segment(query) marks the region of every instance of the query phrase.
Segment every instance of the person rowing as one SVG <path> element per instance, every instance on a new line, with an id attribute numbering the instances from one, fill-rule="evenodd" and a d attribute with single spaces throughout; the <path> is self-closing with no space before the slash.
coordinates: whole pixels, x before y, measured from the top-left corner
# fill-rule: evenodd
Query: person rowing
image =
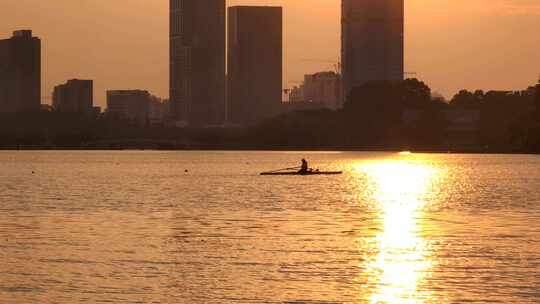
<path id="1" fill-rule="evenodd" d="M 338 175 L 342 174 L 342 171 L 322 171 L 315 169 L 309 168 L 308 160 L 302 158 L 301 162 L 301 166 L 292 168 L 287 168 L 266 172 L 261 173 L 260 175 L 299 175 L 303 176 L 314 175 Z M 298 170 L 300 171 L 295 171 Z"/>
<path id="2" fill-rule="evenodd" d="M 302 163 L 300 168 L 302 168 L 297 172 L 301 174 L 306 174 L 310 171 L 309 168 L 308 162 L 304 159 L 301 160 Z"/>
<path id="3" fill-rule="evenodd" d="M 267 172 L 263 172 L 259 175 L 266 175 L 264 176 L 273 175 L 300 175 L 304 176 L 313 175 L 338 175 L 342 174 L 342 171 L 321 171 L 318 169 L 314 169 L 310 168 L 307 160 L 302 158 L 301 162 L 301 166 L 292 168 L 286 168 Z"/>

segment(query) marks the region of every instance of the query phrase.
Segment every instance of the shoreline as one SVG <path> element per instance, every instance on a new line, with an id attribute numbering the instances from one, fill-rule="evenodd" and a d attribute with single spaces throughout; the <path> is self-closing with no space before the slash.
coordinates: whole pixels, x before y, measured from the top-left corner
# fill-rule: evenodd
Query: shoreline
<path id="1" fill-rule="evenodd" d="M 151 145 L 107 145 L 85 146 L 60 146 L 38 145 L 24 145 L 16 146 L 10 145 L 8 146 L 0 146 L 0 151 L 222 151 L 255 152 L 259 151 L 280 152 L 294 151 L 337 152 L 367 152 L 394 153 L 407 152 L 425 154 L 493 154 L 516 155 L 540 155 L 540 152 L 517 150 L 506 150 L 471 148 L 444 149 L 438 148 L 408 149 L 401 149 L 393 147 L 314 147 L 294 147 L 290 146 L 284 147 L 248 146 L 200 145 L 180 145 L 173 147 L 169 146 Z"/>

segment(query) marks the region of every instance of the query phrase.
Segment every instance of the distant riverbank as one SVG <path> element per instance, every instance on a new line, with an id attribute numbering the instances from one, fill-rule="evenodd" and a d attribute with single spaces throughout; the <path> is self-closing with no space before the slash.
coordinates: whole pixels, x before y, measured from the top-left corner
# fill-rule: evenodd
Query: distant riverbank
<path id="1" fill-rule="evenodd" d="M 0 146 L 0 150 L 5 151 L 32 151 L 45 150 L 52 151 L 56 150 L 61 151 L 73 151 L 82 150 L 97 151 L 102 150 L 106 151 L 139 150 L 174 151 L 333 151 L 356 152 L 387 152 L 436 153 L 471 154 L 539 154 L 538 152 L 517 149 L 513 150 L 507 149 L 495 149 L 475 147 L 442 148 L 438 147 L 414 148 L 385 147 L 381 146 L 357 147 L 330 146 L 326 147 L 316 146 L 282 146 L 278 147 L 274 146 L 256 145 L 226 145 L 166 143 L 126 144 L 115 143 L 117 144 L 96 144 L 74 145 L 59 146 L 55 145 L 10 145 Z"/>

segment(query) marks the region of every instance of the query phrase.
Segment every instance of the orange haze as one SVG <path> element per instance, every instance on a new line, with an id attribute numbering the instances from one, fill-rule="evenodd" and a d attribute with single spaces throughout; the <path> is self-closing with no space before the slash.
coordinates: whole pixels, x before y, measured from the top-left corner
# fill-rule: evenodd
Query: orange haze
<path id="1" fill-rule="evenodd" d="M 168 97 L 168 0 L 1 0 L 0 23 L 0 37 L 8 37 L 13 29 L 30 28 L 43 40 L 43 96 L 51 95 L 52 87 L 71 77 L 95 79 L 95 102 L 103 106 L 105 89 L 145 88 L 162 97 Z M 435 90 L 449 97 L 461 88 L 474 89 L 521 89 L 535 82 L 540 71 L 540 40 L 537 33 L 540 28 L 540 4 L 538 0 L 406 0 L 406 70 L 415 72 Z M 285 7 L 285 85 L 289 86 L 302 79 L 304 73 L 333 69 L 333 62 L 338 60 L 340 43 L 340 0 L 229 0 L 229 4 L 281 5 Z"/>

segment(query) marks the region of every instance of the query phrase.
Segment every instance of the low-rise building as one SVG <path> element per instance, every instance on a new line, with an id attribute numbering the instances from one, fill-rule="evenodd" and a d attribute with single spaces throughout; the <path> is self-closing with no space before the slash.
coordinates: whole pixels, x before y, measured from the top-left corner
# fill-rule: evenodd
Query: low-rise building
<path id="1" fill-rule="evenodd" d="M 97 118 L 98 117 L 102 114 L 102 110 L 101 107 L 98 106 L 94 106 L 92 112 L 93 116 Z"/>
<path id="2" fill-rule="evenodd" d="M 304 94 L 304 86 L 302 83 L 301 85 L 293 87 L 289 92 L 289 102 L 293 103 L 296 102 L 301 102 L 305 101 Z"/>
<path id="3" fill-rule="evenodd" d="M 161 100 L 159 97 L 151 96 L 149 107 L 149 124 L 152 126 L 164 126 L 171 110 L 170 109 L 170 105 L 169 100 Z"/>
<path id="4" fill-rule="evenodd" d="M 93 100 L 93 80 L 85 80 L 73 79 L 67 81 L 67 83 L 56 86 L 53 92 L 53 107 L 57 112 L 68 113 L 77 113 L 91 115 L 94 113 Z"/>
<path id="5" fill-rule="evenodd" d="M 289 103 L 305 103 L 305 106 L 297 105 L 288 105 L 285 107 L 304 107 L 308 108 L 317 107 L 325 108 L 335 110 L 343 108 L 341 94 L 342 90 L 341 85 L 341 77 L 338 73 L 332 72 L 319 72 L 319 73 L 304 75 L 304 83 L 295 87 L 289 91 Z"/>
<path id="6" fill-rule="evenodd" d="M 107 108 L 106 112 L 108 117 L 125 120 L 140 126 L 145 126 L 149 125 L 149 116 L 151 95 L 148 91 L 142 90 L 109 90 L 107 93 Z"/>
<path id="7" fill-rule="evenodd" d="M 324 104 L 326 108 L 335 110 L 341 108 L 342 108 L 341 99 L 341 76 L 334 72 L 321 72 L 309 75 L 305 75 L 303 91 L 305 101 Z"/>

